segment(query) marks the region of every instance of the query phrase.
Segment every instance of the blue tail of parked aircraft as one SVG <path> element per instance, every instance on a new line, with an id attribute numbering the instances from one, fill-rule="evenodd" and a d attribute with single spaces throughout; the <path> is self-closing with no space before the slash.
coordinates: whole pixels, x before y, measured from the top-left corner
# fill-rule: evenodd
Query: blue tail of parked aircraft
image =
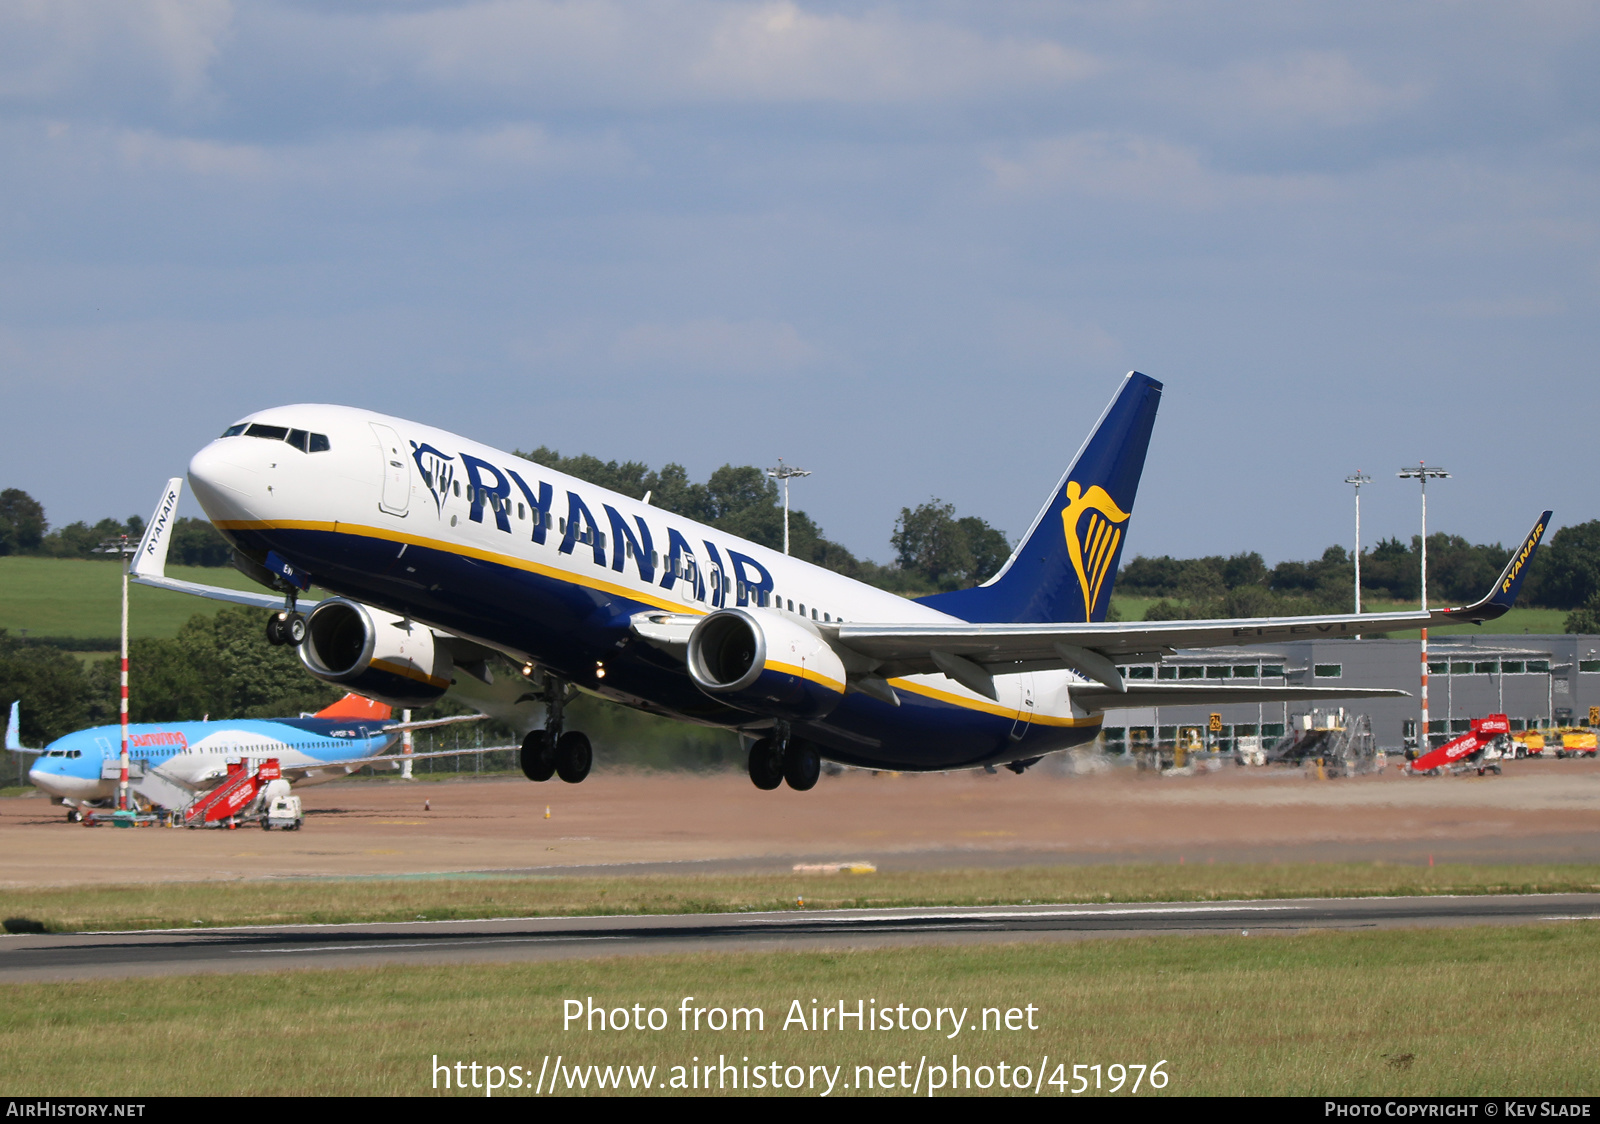
<path id="1" fill-rule="evenodd" d="M 1160 398 L 1163 384 L 1135 371 L 1130 373 L 1011 558 L 996 576 L 977 588 L 922 597 L 921 603 L 968 621 L 1031 623 L 1104 621 Z"/>

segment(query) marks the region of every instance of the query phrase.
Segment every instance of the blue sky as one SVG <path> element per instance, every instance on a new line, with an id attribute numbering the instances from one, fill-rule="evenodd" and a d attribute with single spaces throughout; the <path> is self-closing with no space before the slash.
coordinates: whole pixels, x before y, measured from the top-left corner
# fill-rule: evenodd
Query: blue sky
<path id="1" fill-rule="evenodd" d="M 1600 9 L 1589 3 L 724 3 L 707 0 L 296 3 L 283 0 L 10 0 L 0 17 L 0 483 L 34 493 L 55 523 L 145 511 L 192 451 L 246 411 L 291 401 L 339 401 L 430 421 L 496 445 L 685 463 L 698 479 L 721 463 L 795 463 L 814 470 L 794 494 L 832 538 L 883 561 L 897 510 L 936 495 L 1018 536 L 1126 370 L 1140 368 L 1168 385 L 1127 549 L 1180 555 L 1258 549 L 1270 560 L 1309 556 L 1351 536 L 1350 472 L 1365 468 L 1364 539 L 1415 532 L 1417 492 L 1393 473 L 1421 457 L 1455 474 L 1430 493 L 1430 527 L 1511 542 L 1545 505 L 1562 524 L 1600 517 L 1594 482 L 1600 331 Z"/>

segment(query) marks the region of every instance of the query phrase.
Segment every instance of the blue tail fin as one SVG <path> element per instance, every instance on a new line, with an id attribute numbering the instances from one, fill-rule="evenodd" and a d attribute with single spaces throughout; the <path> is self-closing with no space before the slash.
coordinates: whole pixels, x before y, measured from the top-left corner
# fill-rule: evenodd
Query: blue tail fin
<path id="1" fill-rule="evenodd" d="M 919 598 L 919 602 L 968 621 L 1031 623 L 1095 622 L 1104 620 L 1110 603 L 1111 591 L 1160 400 L 1162 384 L 1138 372 L 1130 372 L 1051 497 L 1000 572 L 980 587 Z"/>

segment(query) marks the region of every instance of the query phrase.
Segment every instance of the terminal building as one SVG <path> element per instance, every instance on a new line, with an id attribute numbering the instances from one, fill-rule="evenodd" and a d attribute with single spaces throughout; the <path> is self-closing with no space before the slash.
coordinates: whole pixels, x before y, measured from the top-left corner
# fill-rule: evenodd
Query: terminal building
<path id="1" fill-rule="evenodd" d="M 1244 686 L 1380 687 L 1406 690 L 1411 697 L 1143 708 L 1107 712 L 1103 729 L 1106 748 L 1114 753 L 1138 745 L 1170 745 L 1191 739 L 1190 730 L 1213 749 L 1231 751 L 1237 738 L 1258 736 L 1266 747 L 1309 718 L 1318 726 L 1342 707 L 1347 715 L 1368 714 L 1377 746 L 1393 751 L 1416 748 L 1420 706 L 1420 648 L 1418 640 L 1300 640 L 1264 646 L 1181 651 L 1158 661 L 1122 665 L 1121 672 L 1129 682 L 1162 680 Z M 1600 706 L 1600 635 L 1579 634 L 1446 636 L 1429 639 L 1429 745 L 1436 746 L 1469 729 L 1470 719 L 1492 713 L 1506 713 L 1513 729 L 1593 724 L 1591 710 Z M 1209 729 L 1212 713 L 1221 715 L 1221 732 Z"/>

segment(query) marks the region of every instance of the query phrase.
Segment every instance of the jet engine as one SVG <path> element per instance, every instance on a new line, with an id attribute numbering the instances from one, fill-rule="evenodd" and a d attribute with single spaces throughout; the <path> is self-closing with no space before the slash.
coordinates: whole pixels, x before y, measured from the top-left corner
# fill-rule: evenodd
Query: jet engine
<path id="1" fill-rule="evenodd" d="M 397 707 L 421 707 L 436 701 L 451 687 L 453 667 L 451 656 L 425 626 L 354 601 L 338 598 L 321 601 L 307 617 L 305 638 L 298 648 L 302 663 L 316 677 Z"/>
<path id="2" fill-rule="evenodd" d="M 687 661 L 691 677 L 700 689 L 720 702 L 764 716 L 797 719 L 818 719 L 833 710 L 846 691 L 846 671 L 839 657 L 826 641 L 805 623 L 772 613 L 755 613 L 740 609 L 724 609 L 707 615 L 695 627 L 688 640 Z"/>

